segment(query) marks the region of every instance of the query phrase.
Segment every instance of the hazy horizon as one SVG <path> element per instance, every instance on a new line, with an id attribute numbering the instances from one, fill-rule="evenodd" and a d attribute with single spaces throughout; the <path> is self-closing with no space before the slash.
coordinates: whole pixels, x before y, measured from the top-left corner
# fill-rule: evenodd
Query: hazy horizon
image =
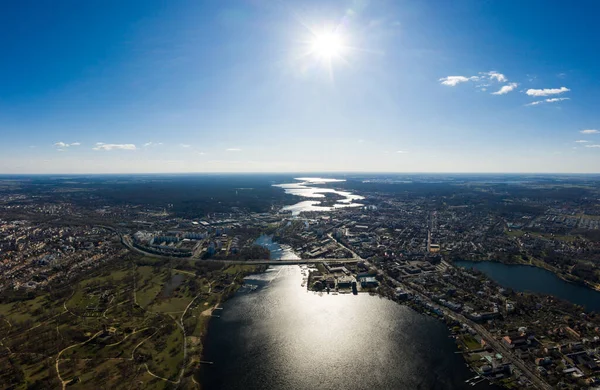
<path id="1" fill-rule="evenodd" d="M 500 175 L 509 175 L 522 176 L 531 175 L 550 176 L 554 175 L 559 176 L 567 176 L 571 175 L 582 176 L 593 176 L 600 175 L 598 172 L 499 172 L 478 172 L 474 171 L 468 172 L 421 172 L 375 171 L 269 171 L 235 171 L 193 172 L 101 172 L 93 173 L 89 172 L 75 173 L 56 172 L 44 173 L 4 173 L 0 172 L 0 177 L 23 176 L 101 176 L 105 175 L 110 176 L 116 176 L 120 175 L 127 176 L 136 175 L 147 176 L 156 175 L 175 176 L 179 175 L 184 176 L 205 175 L 209 176 L 220 175 L 288 175 L 290 176 L 311 174 L 312 175 L 325 175 L 329 176 L 336 175 L 406 175 L 410 176 L 417 175 L 473 175 L 477 176 Z"/>

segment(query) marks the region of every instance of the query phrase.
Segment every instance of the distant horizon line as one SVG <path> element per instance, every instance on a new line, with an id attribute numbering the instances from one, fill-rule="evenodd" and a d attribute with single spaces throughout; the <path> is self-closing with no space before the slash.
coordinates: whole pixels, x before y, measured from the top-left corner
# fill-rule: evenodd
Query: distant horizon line
<path id="1" fill-rule="evenodd" d="M 301 175 L 387 175 L 399 174 L 408 175 L 563 175 L 600 175 L 600 172 L 500 172 L 437 172 L 433 171 L 423 172 L 381 171 L 285 171 L 265 172 L 261 171 L 251 172 L 239 172 L 226 171 L 222 172 L 130 172 L 116 173 L 116 172 L 90 173 L 0 173 L 0 177 L 15 176 L 116 176 L 139 175 L 157 176 L 158 175 L 182 175 L 180 176 L 206 175 Z"/>

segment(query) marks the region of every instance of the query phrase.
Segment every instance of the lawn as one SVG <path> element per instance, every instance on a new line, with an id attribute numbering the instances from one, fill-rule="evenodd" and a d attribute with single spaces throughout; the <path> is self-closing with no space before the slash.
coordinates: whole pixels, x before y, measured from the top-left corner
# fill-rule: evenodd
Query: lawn
<path id="1" fill-rule="evenodd" d="M 469 350 L 476 350 L 481 348 L 481 344 L 472 336 L 470 335 L 464 335 L 460 337 L 460 340 L 465 347 Z"/>
<path id="2" fill-rule="evenodd" d="M 152 373 L 172 380 L 176 379 L 183 363 L 183 334 L 179 326 L 176 325 L 174 320 L 166 326 L 161 328 L 157 334 L 138 348 L 137 352 L 148 359 L 146 363 Z"/>

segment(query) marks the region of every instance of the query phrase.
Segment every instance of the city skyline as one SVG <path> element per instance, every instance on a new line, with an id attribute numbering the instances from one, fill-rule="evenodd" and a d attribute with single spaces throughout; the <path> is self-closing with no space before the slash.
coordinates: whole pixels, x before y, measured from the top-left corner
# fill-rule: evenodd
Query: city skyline
<path id="1" fill-rule="evenodd" d="M 357 1 L 329 2 L 305 1 L 279 5 L 259 0 L 222 3 L 173 2 L 166 5 L 155 2 L 64 3 L 29 7 L 21 3 L 8 5 L 0 18 L 1 39 L 5 60 L 0 65 L 0 155 L 0 174 L 45 173 L 344 172 L 596 173 L 600 164 L 600 117 L 594 106 L 599 97 L 598 42 L 594 38 L 593 10 L 600 7 L 591 1 L 580 7 L 537 1 L 426 3 L 415 1 Z"/>

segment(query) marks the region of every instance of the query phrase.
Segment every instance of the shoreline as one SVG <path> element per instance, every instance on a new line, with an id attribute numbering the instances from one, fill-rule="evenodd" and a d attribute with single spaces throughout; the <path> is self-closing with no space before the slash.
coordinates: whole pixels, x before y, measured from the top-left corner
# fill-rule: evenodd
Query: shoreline
<path id="1" fill-rule="evenodd" d="M 565 274 L 562 272 L 555 271 L 552 267 L 547 266 L 547 267 L 527 262 L 521 262 L 513 263 L 502 261 L 493 260 L 487 259 L 464 259 L 458 261 L 467 261 L 475 263 L 486 262 L 498 263 L 509 266 L 517 266 L 517 265 L 533 267 L 545 270 L 553 274 L 560 279 L 568 283 L 585 287 L 595 291 L 600 292 L 600 285 L 595 285 L 587 281 L 583 280 L 571 280 L 566 277 L 570 274 Z M 454 264 L 454 261 L 448 260 L 452 264 Z"/>
<path id="2" fill-rule="evenodd" d="M 230 298 L 234 296 L 237 291 L 244 285 L 243 281 L 241 284 L 233 284 L 229 287 L 233 287 L 226 293 L 221 291 L 218 301 L 212 306 L 201 312 L 201 316 L 209 318 L 203 325 L 201 340 L 202 351 L 197 362 L 194 362 L 196 366 L 192 368 L 192 372 L 191 377 L 197 388 L 202 389 L 202 381 L 201 366 L 207 362 L 205 359 L 205 343 L 208 336 L 208 331 L 213 313 L 217 309 Z M 264 268 L 257 266 L 254 270 L 244 274 L 244 278 L 250 275 L 264 273 L 268 267 Z"/>

